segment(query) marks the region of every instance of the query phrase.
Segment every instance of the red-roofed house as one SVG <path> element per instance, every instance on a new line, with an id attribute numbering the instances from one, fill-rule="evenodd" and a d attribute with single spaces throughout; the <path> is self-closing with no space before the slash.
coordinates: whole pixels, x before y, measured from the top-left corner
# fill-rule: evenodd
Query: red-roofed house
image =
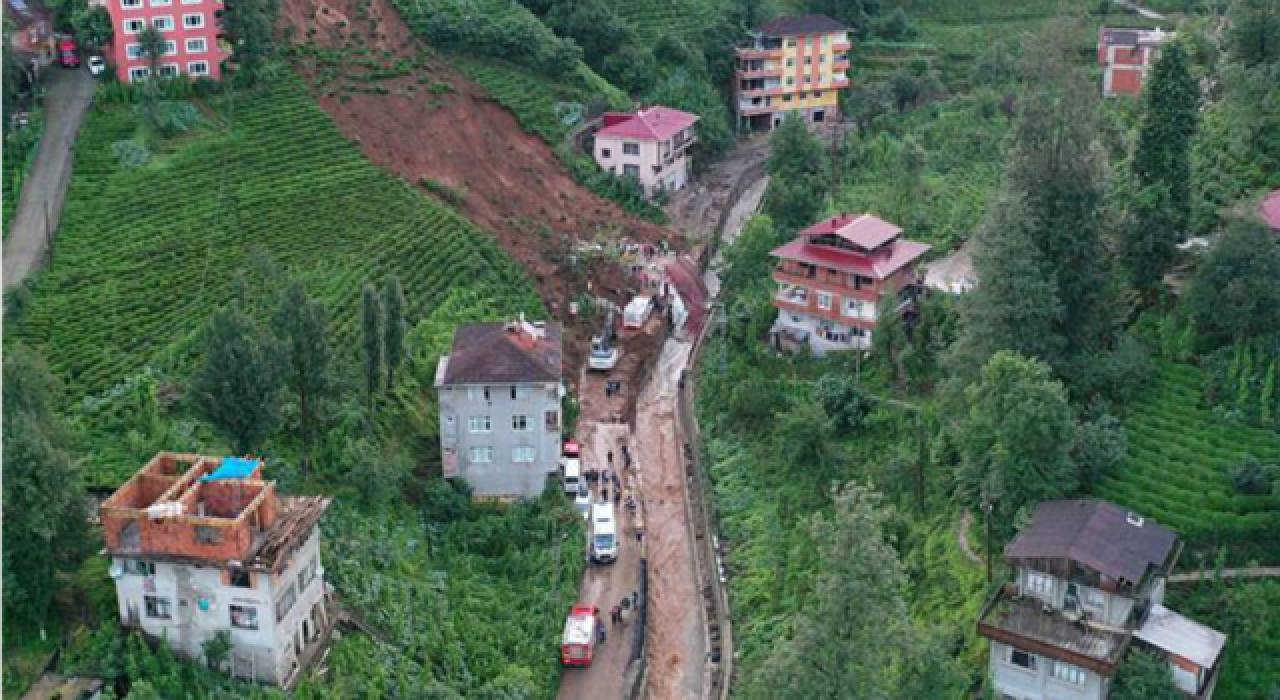
<path id="1" fill-rule="evenodd" d="M 1109 97 L 1118 95 L 1135 96 L 1141 94 L 1147 73 L 1154 64 L 1160 44 L 1173 38 L 1174 34 L 1157 28 L 1152 30 L 1144 29 L 1110 28 L 1100 28 L 1098 44 L 1098 63 L 1104 68 L 1103 85 L 1103 95 Z"/>
<path id="2" fill-rule="evenodd" d="M 673 191 L 681 188 L 688 182 L 690 165 L 689 148 L 696 141 L 693 126 L 699 117 L 690 113 L 658 106 L 632 113 L 606 113 L 603 118 L 603 127 L 595 133 L 594 158 L 602 168 L 616 174 L 637 179 L 647 194 L 651 195 L 660 190 Z"/>
<path id="3" fill-rule="evenodd" d="M 1260 206 L 1260 213 L 1264 221 L 1276 232 L 1280 234 L 1280 188 L 1265 196 Z"/>
<path id="4" fill-rule="evenodd" d="M 815 355 L 822 356 L 831 351 L 870 348 L 881 298 L 896 293 L 902 300 L 899 310 L 909 303 L 911 290 L 917 282 L 916 265 L 931 246 L 902 238 L 902 229 L 871 214 L 856 216 L 843 214 L 822 221 L 802 231 L 796 239 L 771 252 L 780 261 L 772 277 L 781 285 L 773 300 L 780 313 L 771 333 L 776 347 L 792 349 L 807 345 Z"/>

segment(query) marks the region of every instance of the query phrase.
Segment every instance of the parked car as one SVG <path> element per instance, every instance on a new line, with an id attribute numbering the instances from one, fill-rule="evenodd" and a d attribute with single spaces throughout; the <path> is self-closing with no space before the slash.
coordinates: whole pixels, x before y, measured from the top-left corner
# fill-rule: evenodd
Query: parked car
<path id="1" fill-rule="evenodd" d="M 592 504 L 590 490 L 586 483 L 582 482 L 578 491 L 575 497 L 575 506 L 582 515 L 585 521 L 589 516 Z"/>
<path id="2" fill-rule="evenodd" d="M 78 48 L 75 42 L 70 39 L 64 39 L 58 43 L 58 55 L 60 65 L 65 68 L 78 68 L 81 64 L 81 60 L 78 53 Z"/>
<path id="3" fill-rule="evenodd" d="M 87 61 L 87 65 L 90 73 L 94 76 L 100 76 L 106 71 L 106 60 L 101 56 L 90 56 Z"/>

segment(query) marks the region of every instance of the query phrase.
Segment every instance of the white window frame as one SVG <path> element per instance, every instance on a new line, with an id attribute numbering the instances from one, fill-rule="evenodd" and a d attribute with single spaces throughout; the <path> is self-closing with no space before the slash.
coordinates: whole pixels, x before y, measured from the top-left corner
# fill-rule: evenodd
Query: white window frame
<path id="1" fill-rule="evenodd" d="M 1027 592 L 1042 596 L 1049 596 L 1053 595 L 1054 587 L 1054 580 L 1052 576 L 1032 570 L 1027 570 L 1026 577 L 1026 582 Z"/>
<path id="2" fill-rule="evenodd" d="M 202 54 L 207 52 L 207 39 L 203 38 L 189 38 L 185 40 L 185 50 L 187 54 Z M 198 44 L 199 48 L 193 48 L 193 44 Z"/>
<path id="3" fill-rule="evenodd" d="M 828 311 L 832 309 L 833 297 L 830 293 L 818 291 L 817 294 L 817 305 L 818 309 Z"/>
<path id="4" fill-rule="evenodd" d="M 493 448 L 486 446 L 479 446 L 477 447 L 471 447 L 469 452 L 470 462 L 474 464 L 489 464 L 493 462 Z"/>
<path id="5" fill-rule="evenodd" d="M 163 78 L 171 78 L 178 77 L 181 73 L 179 64 L 169 63 L 160 65 L 159 70 L 159 75 Z"/>
<path id="6" fill-rule="evenodd" d="M 123 33 L 127 35 L 133 35 L 138 34 L 145 29 L 146 25 L 145 19 L 137 17 L 133 18 L 127 18 L 123 20 L 122 27 Z"/>
<path id="7" fill-rule="evenodd" d="M 173 15 L 166 15 L 164 16 L 156 16 L 151 18 L 151 26 L 160 31 L 172 31 L 175 27 Z"/>
<path id="8" fill-rule="evenodd" d="M 532 391 L 531 387 L 523 385 L 512 385 L 511 398 L 514 400 L 526 400 L 532 396 Z"/>
<path id="9" fill-rule="evenodd" d="M 143 7 L 143 0 L 120 0 L 120 7 L 123 9 L 139 9 Z"/>
<path id="10" fill-rule="evenodd" d="M 516 432 L 531 432 L 532 430 L 528 415 L 520 414 L 512 415 L 512 430 Z"/>
<path id="11" fill-rule="evenodd" d="M 233 628 L 247 630 L 256 630 L 260 629 L 259 613 L 256 606 L 248 605 L 232 604 L 228 606 L 230 623 Z M 238 618 L 237 613 L 242 617 Z"/>
<path id="12" fill-rule="evenodd" d="M 201 77 L 210 75 L 208 61 L 201 60 L 203 61 L 193 61 L 187 63 L 188 70 L 188 74 L 194 77 Z M 199 66 L 203 67 L 199 71 L 194 67 Z"/>
<path id="13" fill-rule="evenodd" d="M 533 463 L 536 459 L 537 451 L 535 447 L 527 446 L 517 446 L 512 449 L 512 462 L 524 464 Z"/>
<path id="14" fill-rule="evenodd" d="M 1103 592 L 1093 588 L 1083 587 L 1084 594 L 1082 603 L 1087 607 L 1098 609 L 1104 608 L 1106 603 L 1106 596 Z"/>
<path id="15" fill-rule="evenodd" d="M 623 166 L 623 176 L 638 179 L 640 175 L 640 169 L 638 165 L 632 165 L 628 164 Z"/>
<path id="16" fill-rule="evenodd" d="M 1081 686 L 1085 685 L 1087 678 L 1086 672 L 1081 668 L 1068 663 L 1057 661 L 1053 661 L 1051 667 L 1051 677 L 1058 681 L 1074 685 Z"/>
<path id="17" fill-rule="evenodd" d="M 146 79 L 150 77 L 150 72 L 149 68 L 142 66 L 136 66 L 129 69 L 129 74 L 130 82 L 134 82 Z"/>
<path id="18" fill-rule="evenodd" d="M 151 561 L 136 559 L 122 559 L 122 568 L 125 573 L 130 575 L 151 576 L 155 576 L 155 563 Z"/>
<path id="19" fill-rule="evenodd" d="M 186 5 L 198 5 L 202 4 L 205 0 L 181 0 L 181 4 Z"/>
<path id="20" fill-rule="evenodd" d="M 627 155 L 636 156 L 640 155 L 640 144 L 637 142 L 623 142 L 623 155 Z"/>
<path id="21" fill-rule="evenodd" d="M 168 7 L 172 5 L 172 0 L 150 0 L 150 7 L 156 8 L 157 7 Z"/>
<path id="22" fill-rule="evenodd" d="M 151 619 L 155 619 L 172 620 L 172 601 L 168 598 L 164 596 L 154 595 L 144 595 L 144 611 L 147 617 Z"/>
<path id="23" fill-rule="evenodd" d="M 183 27 L 186 29 L 200 29 L 205 27 L 205 17 L 203 13 L 193 13 L 189 14 L 183 14 Z M 199 21 L 197 24 L 190 24 L 189 20 L 193 18 Z"/>
<path id="24" fill-rule="evenodd" d="M 174 55 L 178 53 L 177 49 L 177 45 L 176 41 L 172 40 L 166 40 L 164 48 L 163 56 L 167 56 Z"/>
<path id="25" fill-rule="evenodd" d="M 125 45 L 126 51 L 126 56 L 128 59 L 137 60 L 143 58 L 142 48 L 140 43 L 129 43 Z"/>
<path id="26" fill-rule="evenodd" d="M 492 421 L 490 415 L 479 415 L 468 417 L 468 432 L 474 434 L 486 434 L 492 432 Z"/>
<path id="27" fill-rule="evenodd" d="M 1007 664 L 1015 668 L 1032 673 L 1039 673 L 1039 660 L 1036 654 L 1010 645 L 1004 659 Z M 1013 658 L 1015 653 L 1025 654 L 1030 662 L 1030 666 L 1024 666 L 1014 662 Z"/>

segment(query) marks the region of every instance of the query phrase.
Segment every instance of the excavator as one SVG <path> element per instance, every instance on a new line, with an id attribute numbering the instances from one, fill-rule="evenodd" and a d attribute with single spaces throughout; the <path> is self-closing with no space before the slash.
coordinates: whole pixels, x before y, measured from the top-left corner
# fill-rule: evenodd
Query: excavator
<path id="1" fill-rule="evenodd" d="M 615 310 L 611 308 L 606 313 L 604 325 L 599 335 L 593 336 L 588 362 L 588 369 L 599 371 L 610 371 L 616 366 L 620 352 L 617 345 Z"/>

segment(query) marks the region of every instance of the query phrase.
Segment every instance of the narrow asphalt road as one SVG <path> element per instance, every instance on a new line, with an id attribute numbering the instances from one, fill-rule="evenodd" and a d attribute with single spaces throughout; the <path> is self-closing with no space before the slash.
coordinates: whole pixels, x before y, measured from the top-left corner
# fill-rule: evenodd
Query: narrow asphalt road
<path id="1" fill-rule="evenodd" d="M 43 260 L 49 239 L 57 229 L 65 196 L 71 175 L 75 138 L 94 95 L 95 81 L 85 68 L 66 70 L 52 66 L 48 71 L 47 95 L 45 105 L 45 128 L 31 171 L 26 179 L 8 237 L 3 244 L 3 288 L 6 292 L 21 283 Z"/>

